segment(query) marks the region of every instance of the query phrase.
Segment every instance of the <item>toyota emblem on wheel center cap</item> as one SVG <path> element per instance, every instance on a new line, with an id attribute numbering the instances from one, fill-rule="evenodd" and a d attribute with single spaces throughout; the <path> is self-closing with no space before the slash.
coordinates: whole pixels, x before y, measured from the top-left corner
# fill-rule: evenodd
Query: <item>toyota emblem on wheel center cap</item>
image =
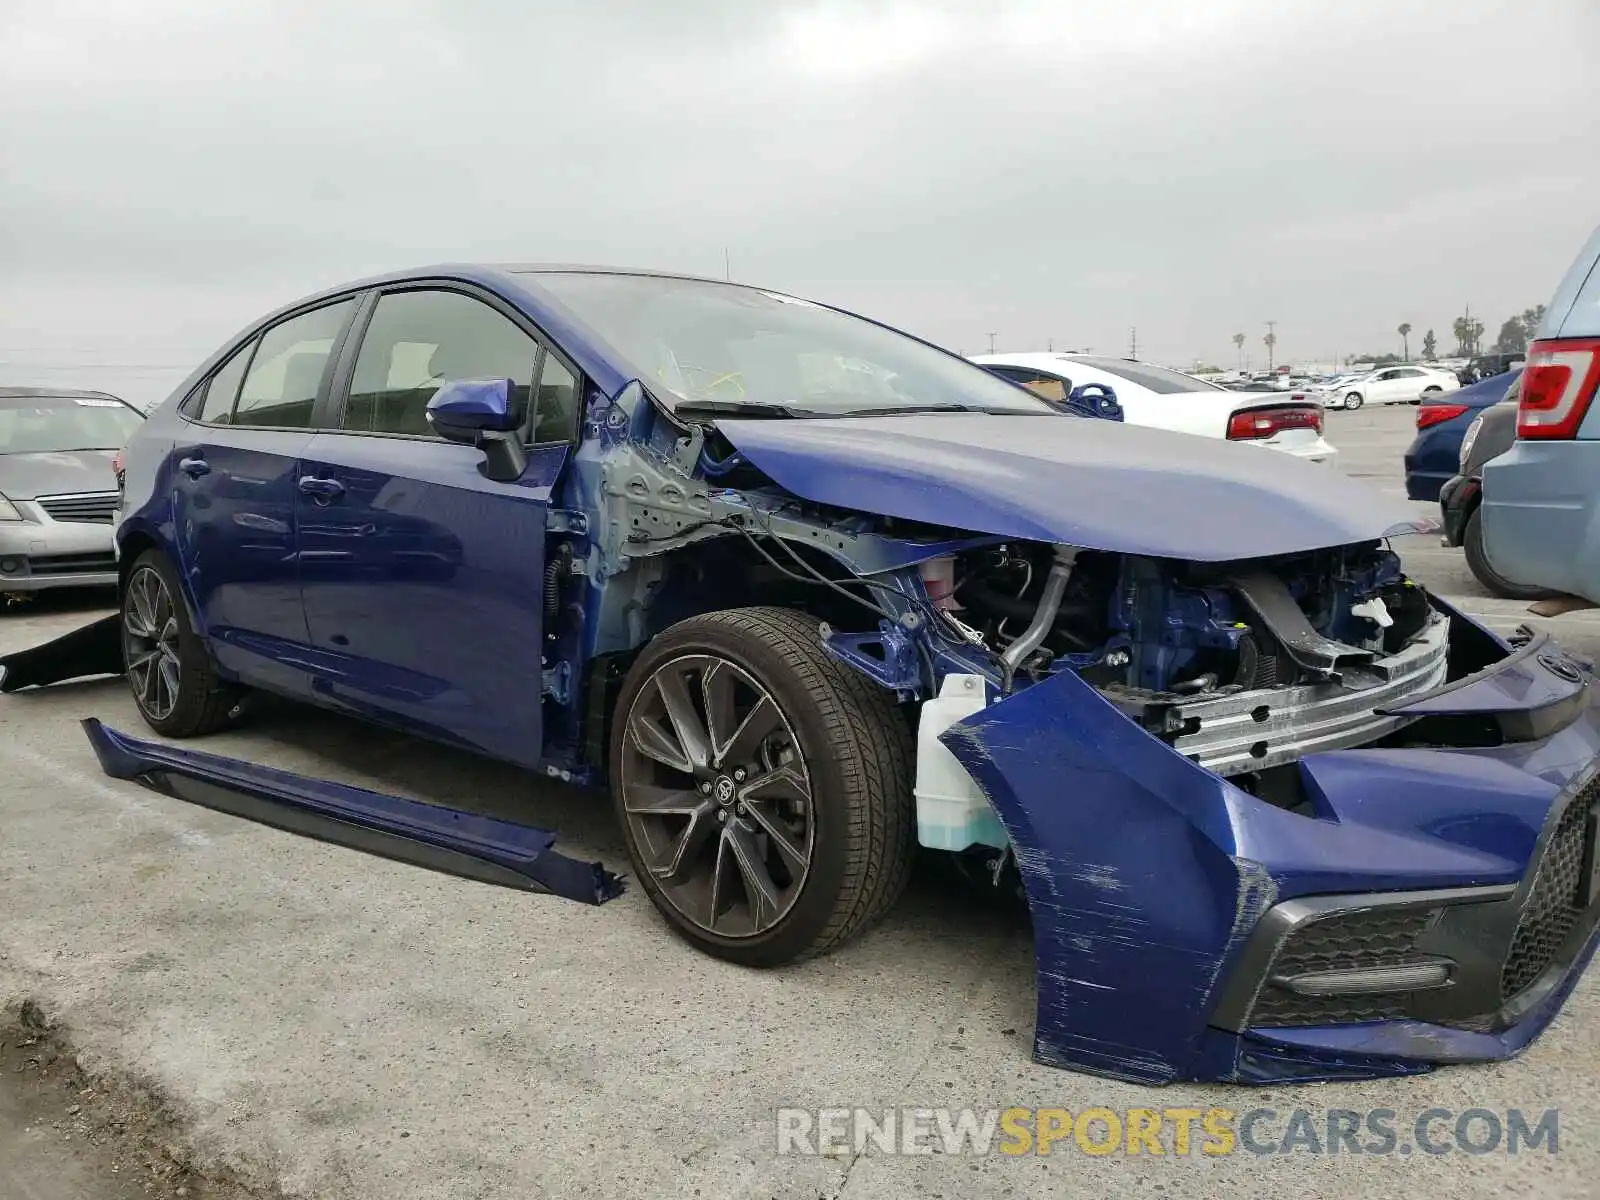
<path id="1" fill-rule="evenodd" d="M 725 805 L 732 801 L 735 789 L 734 781 L 729 776 L 720 776 L 715 783 L 714 790 L 715 796 L 718 802 Z"/>

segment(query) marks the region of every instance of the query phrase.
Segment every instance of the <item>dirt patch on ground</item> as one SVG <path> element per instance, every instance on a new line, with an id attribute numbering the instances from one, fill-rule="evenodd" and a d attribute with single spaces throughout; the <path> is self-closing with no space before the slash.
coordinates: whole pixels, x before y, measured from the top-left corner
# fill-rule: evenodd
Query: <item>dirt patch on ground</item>
<path id="1" fill-rule="evenodd" d="M 171 1106 L 153 1089 L 139 1082 L 85 1072 L 66 1030 L 52 1023 L 36 1005 L 26 1003 L 0 1012 L 0 1194 L 19 1200 L 278 1200 L 282 1194 L 248 1187 L 230 1173 L 198 1170 L 185 1149 L 180 1126 Z"/>

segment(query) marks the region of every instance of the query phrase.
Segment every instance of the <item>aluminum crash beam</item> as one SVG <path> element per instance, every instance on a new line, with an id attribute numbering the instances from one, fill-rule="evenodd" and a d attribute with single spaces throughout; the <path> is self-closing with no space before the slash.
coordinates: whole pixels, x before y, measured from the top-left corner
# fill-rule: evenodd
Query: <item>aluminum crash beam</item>
<path id="1" fill-rule="evenodd" d="M 241 760 L 134 739 L 89 717 L 81 723 L 106 773 L 113 778 L 136 781 L 157 792 L 277 828 L 441 872 L 527 891 L 557 895 L 596 906 L 621 894 L 624 881 L 598 863 L 583 862 L 553 851 L 556 835 L 544 829 L 305 776 Z"/>

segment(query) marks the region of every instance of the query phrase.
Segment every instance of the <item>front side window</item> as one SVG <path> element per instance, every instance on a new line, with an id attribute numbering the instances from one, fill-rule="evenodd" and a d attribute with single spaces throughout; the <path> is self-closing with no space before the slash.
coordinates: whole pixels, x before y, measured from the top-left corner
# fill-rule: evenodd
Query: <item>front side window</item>
<path id="1" fill-rule="evenodd" d="M 144 418 L 137 411 L 120 401 L 107 397 L 14 395 L 0 398 L 0 455 L 120 449 Z"/>
<path id="2" fill-rule="evenodd" d="M 301 314 L 270 328 L 261 338 L 238 397 L 232 423 L 237 425 L 288 428 L 309 428 L 318 392 L 334 344 L 355 302 L 350 299 Z"/>
<path id="3" fill-rule="evenodd" d="M 1002 366 L 988 366 L 990 371 L 1025 387 L 1048 401 L 1064 402 L 1069 394 L 1072 386 L 1070 379 L 1043 372 L 1018 367 Z"/>
<path id="4" fill-rule="evenodd" d="M 428 290 L 385 294 L 380 298 L 361 343 L 342 425 L 348 431 L 436 437 L 426 419 L 426 406 L 443 383 L 470 379 L 511 379 L 515 411 L 525 420 L 539 344 L 512 321 L 481 301 L 454 291 Z"/>

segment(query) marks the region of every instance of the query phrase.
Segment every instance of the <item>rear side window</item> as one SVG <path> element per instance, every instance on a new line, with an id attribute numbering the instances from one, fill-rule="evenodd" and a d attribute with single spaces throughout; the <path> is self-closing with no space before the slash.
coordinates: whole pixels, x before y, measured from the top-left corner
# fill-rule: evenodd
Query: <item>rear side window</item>
<path id="1" fill-rule="evenodd" d="M 1135 383 L 1157 394 L 1172 394 L 1227 390 L 1182 373 L 1144 363 L 1108 358 L 1089 358 L 1081 360 L 1084 364 Z"/>
<path id="2" fill-rule="evenodd" d="M 443 383 L 463 379 L 509 379 L 514 383 L 513 403 L 525 423 L 539 344 L 503 314 L 480 301 L 455 291 L 427 290 L 382 295 L 361 342 L 343 421 L 344 430 L 435 437 L 426 419 L 426 405 Z"/>
<path id="3" fill-rule="evenodd" d="M 237 425 L 308 429 L 322 380 L 334 344 L 355 302 L 347 300 L 292 317 L 264 333 L 240 392 L 232 422 Z"/>
<path id="4" fill-rule="evenodd" d="M 198 420 L 210 423 L 227 423 L 231 420 L 233 408 L 255 342 L 251 341 L 234 353 L 214 375 L 206 386 L 198 414 Z"/>

